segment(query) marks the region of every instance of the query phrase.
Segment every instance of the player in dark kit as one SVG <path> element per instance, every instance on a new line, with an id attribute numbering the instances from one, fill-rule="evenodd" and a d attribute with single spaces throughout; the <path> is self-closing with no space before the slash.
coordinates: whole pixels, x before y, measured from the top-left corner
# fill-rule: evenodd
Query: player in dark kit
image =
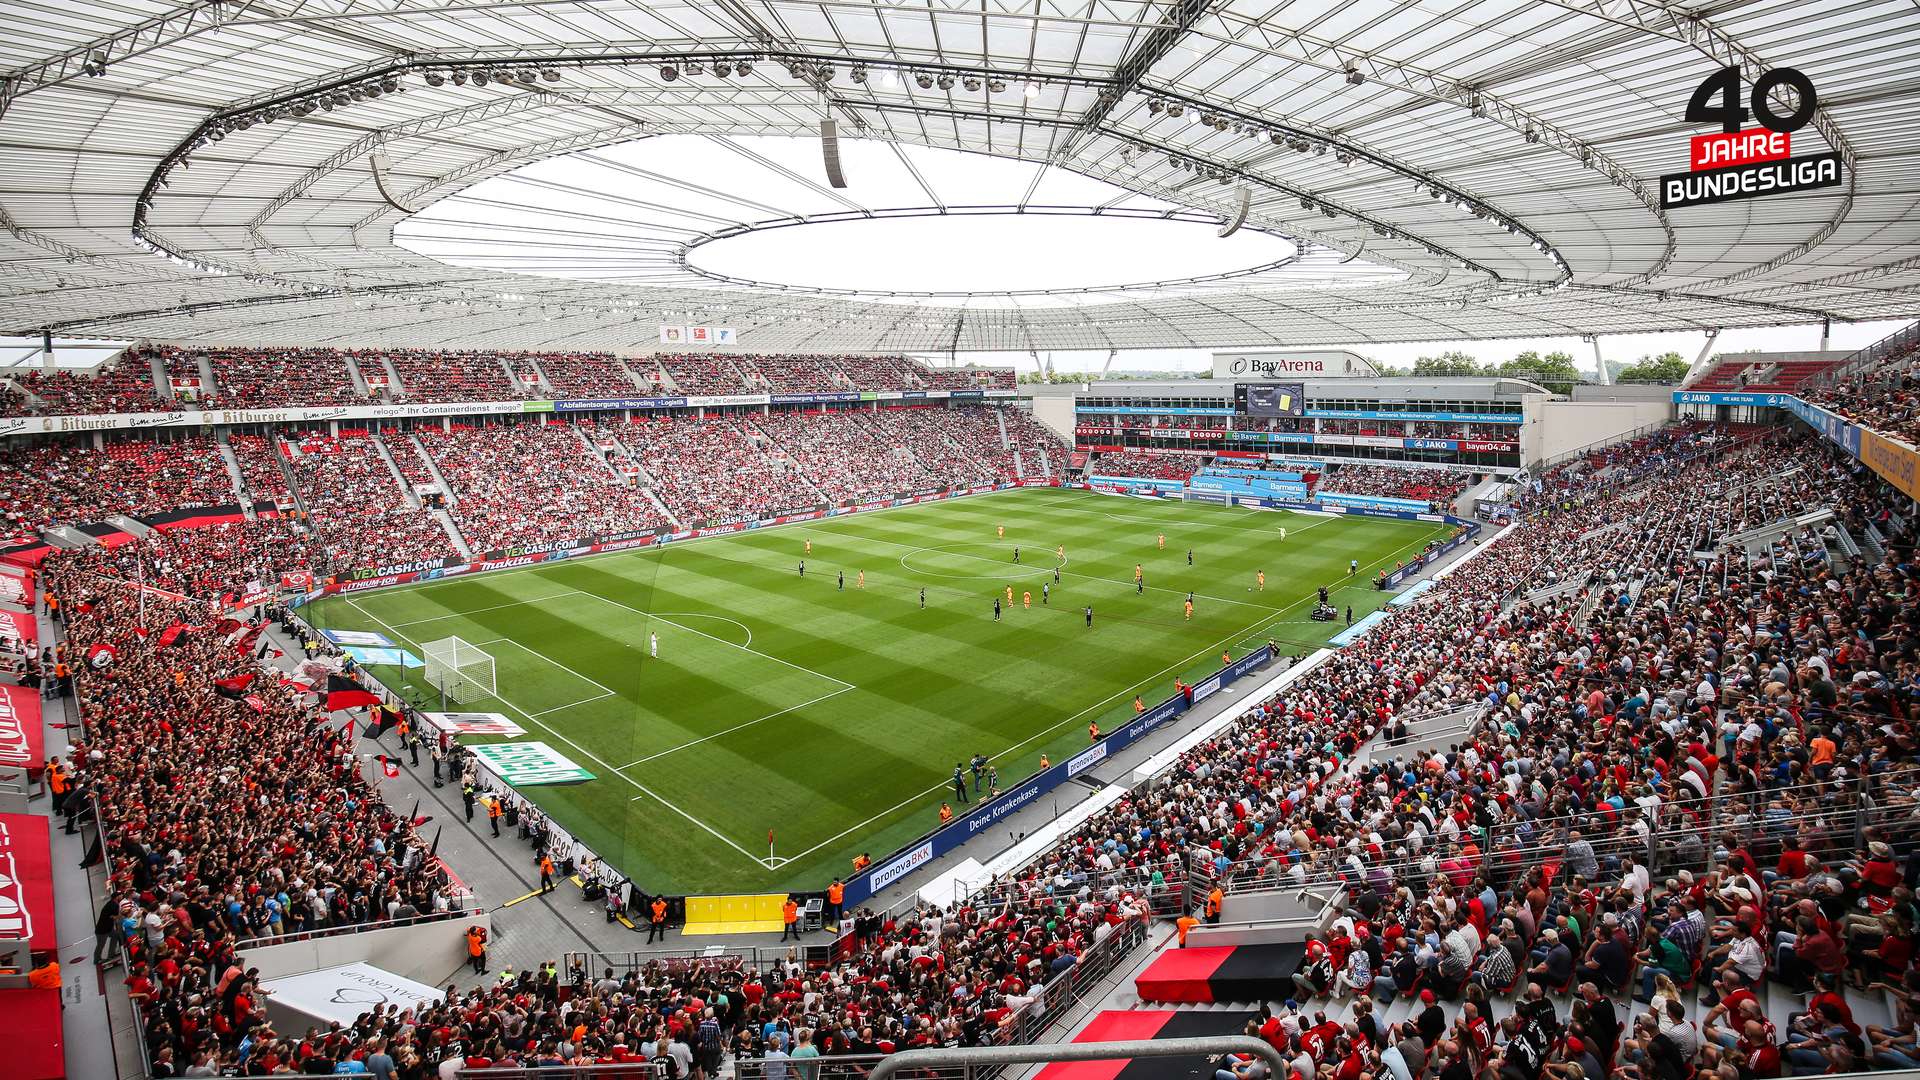
<path id="1" fill-rule="evenodd" d="M 996 622 L 1001 621 L 1002 610 L 1001 601 L 997 595 L 994 600 L 993 609 L 993 620 Z"/>
<path id="2" fill-rule="evenodd" d="M 1085 624 L 1087 628 L 1091 628 L 1093 624 L 1093 611 L 1090 605 L 1084 608 Z"/>
<path id="3" fill-rule="evenodd" d="M 1012 561 L 1017 564 L 1021 562 L 1020 555 L 1020 550 L 1017 545 L 1013 548 Z"/>

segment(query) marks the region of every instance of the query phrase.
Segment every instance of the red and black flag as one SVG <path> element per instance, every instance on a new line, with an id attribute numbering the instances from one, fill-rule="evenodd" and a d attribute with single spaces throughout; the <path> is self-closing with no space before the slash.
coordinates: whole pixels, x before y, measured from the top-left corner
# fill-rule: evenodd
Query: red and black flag
<path id="1" fill-rule="evenodd" d="M 86 662 L 91 669 L 98 671 L 105 670 L 113 666 L 117 658 L 117 649 L 112 645 L 104 642 L 92 645 L 86 650 L 85 657 Z"/>
<path id="2" fill-rule="evenodd" d="M 336 674 L 330 674 L 327 680 L 324 706 L 327 712 L 378 705 L 381 700 L 377 694 L 367 690 L 351 678 Z"/>
<path id="3" fill-rule="evenodd" d="M 364 737 L 377 740 L 400 722 L 401 714 L 397 707 L 384 704 L 376 704 L 373 710 Z"/>
<path id="4" fill-rule="evenodd" d="M 162 648 L 175 646 L 180 643 L 189 629 L 184 623 L 176 622 L 163 629 L 155 640 L 156 646 Z"/>
<path id="5" fill-rule="evenodd" d="M 385 755 L 378 755 L 376 758 L 386 778 L 397 778 L 400 774 L 400 768 L 395 760 L 389 758 Z"/>
<path id="6" fill-rule="evenodd" d="M 247 672 L 228 678 L 215 680 L 213 684 L 217 692 L 224 697 L 237 700 L 246 696 L 248 689 L 257 680 L 258 672 Z"/>

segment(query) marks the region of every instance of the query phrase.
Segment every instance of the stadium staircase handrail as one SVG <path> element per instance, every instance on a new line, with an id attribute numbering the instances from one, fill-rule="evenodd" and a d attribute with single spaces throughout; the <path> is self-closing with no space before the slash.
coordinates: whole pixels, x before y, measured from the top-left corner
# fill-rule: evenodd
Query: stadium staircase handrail
<path id="1" fill-rule="evenodd" d="M 1826 389 L 1869 372 L 1889 358 L 1920 350 L 1920 319 L 1891 333 L 1878 341 L 1855 352 L 1848 359 L 1814 374 L 1800 384 L 1798 390 Z"/>

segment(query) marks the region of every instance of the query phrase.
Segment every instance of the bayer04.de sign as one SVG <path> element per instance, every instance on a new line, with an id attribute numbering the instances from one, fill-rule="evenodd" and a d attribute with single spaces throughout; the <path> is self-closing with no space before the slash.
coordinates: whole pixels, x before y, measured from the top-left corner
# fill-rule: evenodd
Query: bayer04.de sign
<path id="1" fill-rule="evenodd" d="M 1810 79 L 1798 70 L 1780 67 L 1762 73 L 1753 83 L 1749 108 L 1739 104 L 1740 69 L 1729 65 L 1704 80 L 1691 96 L 1684 118 L 1690 123 L 1719 123 L 1721 132 L 1691 138 L 1688 171 L 1661 175 L 1659 184 L 1661 210 L 1814 190 L 1844 183 L 1842 155 L 1832 151 L 1793 157 L 1790 134 L 1806 125 L 1816 113 L 1819 98 Z M 1742 125 L 1749 117 L 1759 120 L 1760 128 L 1742 129 Z"/>
<path id="2" fill-rule="evenodd" d="M 470 748 L 480 761 L 508 785 L 515 787 L 577 783 L 596 779 L 592 774 L 542 742 L 504 742 L 474 745 Z"/>

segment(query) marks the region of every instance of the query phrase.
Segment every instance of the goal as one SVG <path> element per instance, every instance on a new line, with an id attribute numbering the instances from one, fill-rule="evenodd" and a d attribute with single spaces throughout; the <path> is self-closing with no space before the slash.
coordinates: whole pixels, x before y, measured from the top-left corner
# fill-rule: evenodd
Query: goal
<path id="1" fill-rule="evenodd" d="M 456 636 L 423 643 L 426 680 L 449 700 L 463 704 L 493 696 L 496 690 L 494 657 Z"/>

